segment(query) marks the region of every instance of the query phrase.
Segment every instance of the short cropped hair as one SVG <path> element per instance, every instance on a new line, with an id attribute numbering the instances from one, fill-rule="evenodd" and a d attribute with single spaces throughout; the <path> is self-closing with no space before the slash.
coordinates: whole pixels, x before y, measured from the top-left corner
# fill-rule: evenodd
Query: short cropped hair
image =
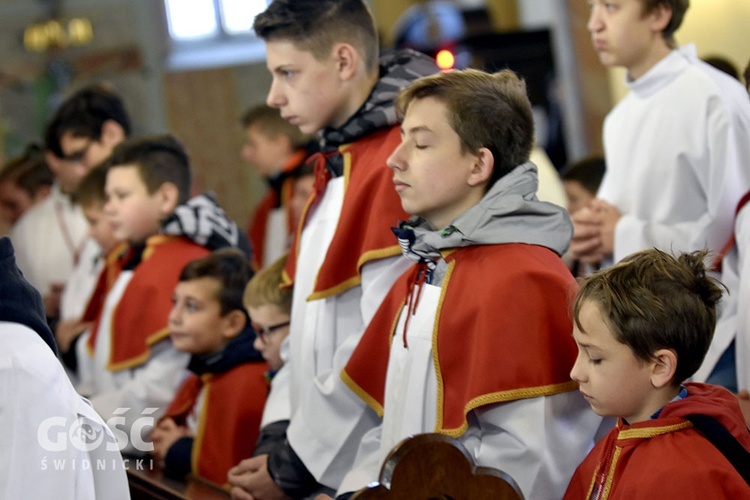
<path id="1" fill-rule="evenodd" d="M 399 93 L 396 102 L 396 109 L 400 119 L 405 116 L 411 101 L 431 97 L 446 105 L 448 122 L 460 138 L 462 149 L 465 153 L 475 153 L 484 147 L 490 150 L 494 158 L 494 168 L 488 184 L 488 189 L 499 179 L 518 166 L 529 160 L 534 140 L 534 124 L 531 106 L 524 81 L 512 70 L 502 70 L 493 74 L 474 69 L 467 69 L 440 73 L 418 79 Z"/>
<path id="2" fill-rule="evenodd" d="M 663 37 L 670 42 L 674 42 L 674 35 L 681 25 L 683 21 L 691 0 L 641 0 L 642 4 L 642 11 L 644 15 L 652 12 L 661 5 L 663 5 L 671 9 L 672 14 L 669 22 L 662 33 Z"/>
<path id="3" fill-rule="evenodd" d="M 185 203 L 190 197 L 192 178 L 189 158 L 184 148 L 178 140 L 170 135 L 155 135 L 126 140 L 116 146 L 111 156 L 106 160 L 105 165 L 108 170 L 114 168 L 125 166 L 136 166 L 142 179 L 150 194 L 156 192 L 163 184 L 168 182 L 173 184 L 179 189 L 179 196 L 178 203 Z"/>
<path id="4" fill-rule="evenodd" d="M 322 61 L 329 56 L 335 43 L 347 43 L 355 47 L 363 58 L 368 71 L 374 70 L 378 63 L 379 42 L 374 20 L 369 8 L 363 0 L 274 0 L 263 13 L 256 16 L 253 26 L 256 35 L 265 41 L 290 41 L 297 48 L 311 53 L 318 61 Z"/>
<path id="5" fill-rule="evenodd" d="M 604 157 L 600 156 L 591 156 L 569 164 L 561 171 L 561 180 L 566 181 L 575 181 L 581 184 L 583 188 L 594 196 L 596 195 L 606 170 L 606 165 Z"/>
<path id="6" fill-rule="evenodd" d="M 745 82 L 745 86 L 748 90 L 749 93 L 750 91 L 750 61 L 748 61 L 748 64 L 743 73 L 744 80 Z"/>
<path id="7" fill-rule="evenodd" d="M 62 103 L 49 123 L 45 132 L 45 147 L 60 158 L 64 157 L 60 142 L 63 135 L 68 132 L 74 136 L 88 138 L 94 140 L 100 140 L 103 126 L 106 121 L 111 120 L 119 124 L 122 128 L 125 136 L 129 136 L 131 128 L 130 119 L 124 103 L 120 96 L 108 87 L 100 84 L 95 84 L 82 88 Z"/>
<path id="8" fill-rule="evenodd" d="M 183 282 L 206 278 L 217 280 L 220 286 L 217 298 L 221 307 L 221 314 L 225 315 L 235 310 L 245 311 L 243 304 L 243 293 L 248 282 L 252 278 L 253 273 L 247 258 L 241 251 L 233 248 L 226 248 L 217 250 L 202 258 L 191 261 L 183 268 L 178 281 Z"/>
<path id="9" fill-rule="evenodd" d="M 241 119 L 242 126 L 246 129 L 252 126 L 256 126 L 262 134 L 270 138 L 274 138 L 280 135 L 288 137 L 293 148 L 297 149 L 305 146 L 309 140 L 309 137 L 302 133 L 299 128 L 281 117 L 279 110 L 263 104 L 249 108 L 244 114 Z"/>
<path id="10" fill-rule="evenodd" d="M 30 145 L 23 154 L 9 160 L 0 171 L 0 182 L 10 182 L 27 193 L 32 198 L 36 195 L 38 191 L 44 187 L 51 187 L 54 181 L 54 176 L 45 159 L 43 151 L 37 145 Z"/>
<path id="11" fill-rule="evenodd" d="M 97 166 L 90 169 L 80 182 L 77 187 L 73 195 L 74 200 L 82 207 L 97 206 L 103 206 L 106 201 L 105 190 L 107 169 L 102 166 Z"/>
<path id="12" fill-rule="evenodd" d="M 611 329 L 616 340 L 630 347 L 637 359 L 645 362 L 653 359 L 654 353 L 660 349 L 673 349 L 677 356 L 677 365 L 672 384 L 678 385 L 692 375 L 700 366 L 710 345 L 716 323 L 716 307 L 722 296 L 722 283 L 708 275 L 704 262 L 708 254 L 706 250 L 680 254 L 678 258 L 657 249 L 649 249 L 631 255 L 611 268 L 597 272 L 582 281 L 573 305 L 573 315 L 576 326 L 583 331 L 579 315 L 584 302 L 591 301 L 599 307 L 604 320 Z"/>
<path id="13" fill-rule="evenodd" d="M 292 288 L 286 287 L 282 287 L 282 275 L 286 264 L 287 256 L 283 255 L 271 264 L 258 271 L 248 284 L 244 293 L 244 303 L 246 307 L 258 307 L 269 304 L 277 306 L 283 312 L 287 314 L 291 314 L 292 295 Z"/>

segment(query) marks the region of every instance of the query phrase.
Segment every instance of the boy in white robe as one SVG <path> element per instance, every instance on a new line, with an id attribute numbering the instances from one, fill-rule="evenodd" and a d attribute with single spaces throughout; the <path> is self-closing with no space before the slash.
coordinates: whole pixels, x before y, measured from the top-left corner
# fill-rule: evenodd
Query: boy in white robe
<path id="1" fill-rule="evenodd" d="M 698 59 L 694 45 L 676 48 L 674 34 L 681 24 L 688 8 L 687 0 L 624 0 L 613 5 L 600 0 L 593 2 L 588 26 L 594 47 L 604 65 L 626 67 L 629 93 L 606 118 L 603 132 L 607 171 L 595 201 L 574 216 L 575 231 L 570 254 L 584 262 L 615 262 L 634 252 L 653 247 L 670 252 L 688 252 L 703 249 L 719 252 L 732 234 L 734 215 L 737 204 L 750 185 L 750 100 L 739 82 Z M 736 391 L 735 377 L 709 378 L 713 367 L 732 363 L 733 335 L 717 333 L 697 380 L 718 383 Z M 727 373 L 734 374 L 734 367 L 729 367 Z"/>
<path id="2" fill-rule="evenodd" d="M 0 240 L 0 280 L 4 284 L 0 290 L 0 444 L 0 498 L 53 498 L 63 500 L 130 499 L 124 464 L 115 437 L 90 405 L 76 393 L 56 355 L 56 345 L 45 320 L 41 297 L 24 279 L 15 264 L 12 245 L 7 237 Z"/>

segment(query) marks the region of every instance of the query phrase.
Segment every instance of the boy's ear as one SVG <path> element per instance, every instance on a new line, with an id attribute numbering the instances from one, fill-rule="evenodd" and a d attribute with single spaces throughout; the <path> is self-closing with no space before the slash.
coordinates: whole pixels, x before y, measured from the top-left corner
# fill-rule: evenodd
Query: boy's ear
<path id="1" fill-rule="evenodd" d="M 468 183 L 472 187 L 480 185 L 487 182 L 491 177 L 494 167 L 494 157 L 491 151 L 487 148 L 482 148 L 474 155 L 475 159 L 469 176 Z"/>
<path id="2" fill-rule="evenodd" d="M 663 32 L 671 20 L 672 16 L 672 9 L 665 3 L 659 3 L 652 11 L 649 15 L 652 20 L 652 27 L 655 33 Z"/>
<path id="3" fill-rule="evenodd" d="M 346 81 L 350 80 L 356 73 L 357 66 L 360 60 L 359 54 L 352 45 L 345 43 L 337 43 L 332 49 L 332 53 L 337 65 L 337 69 L 341 80 Z"/>
<path id="4" fill-rule="evenodd" d="M 677 355 L 674 350 L 668 349 L 659 349 L 654 355 L 652 360 L 651 381 L 652 385 L 656 388 L 662 388 L 671 384 L 677 367 Z"/>
<path id="5" fill-rule="evenodd" d="M 223 317 L 223 321 L 222 336 L 226 339 L 230 339 L 236 337 L 243 330 L 246 325 L 247 319 L 246 314 L 242 311 L 236 309 L 231 311 Z"/>
<path id="6" fill-rule="evenodd" d="M 173 213 L 179 202 L 179 188 L 173 183 L 169 182 L 165 182 L 158 188 L 157 193 L 159 197 L 159 206 L 162 218 L 165 218 Z"/>
<path id="7" fill-rule="evenodd" d="M 112 148 L 121 142 L 126 138 L 124 130 L 120 124 L 115 121 L 110 119 L 105 121 L 102 125 L 100 141 L 99 142 L 104 145 Z"/>

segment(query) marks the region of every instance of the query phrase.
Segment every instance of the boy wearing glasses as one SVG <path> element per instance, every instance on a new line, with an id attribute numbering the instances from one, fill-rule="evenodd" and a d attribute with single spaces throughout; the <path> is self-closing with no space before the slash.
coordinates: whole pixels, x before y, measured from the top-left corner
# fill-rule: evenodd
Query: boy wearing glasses
<path id="1" fill-rule="evenodd" d="M 268 266 L 260 270 L 249 282 L 244 295 L 244 302 L 257 335 L 254 346 L 263 356 L 270 368 L 265 375 L 270 384 L 270 390 L 263 414 L 260 435 L 254 451 L 253 456 L 266 454 L 284 439 L 290 418 L 289 381 L 288 367 L 284 367 L 288 348 L 285 341 L 289 334 L 292 294 L 292 287 L 281 287 L 287 258 L 285 254 Z"/>
<path id="2" fill-rule="evenodd" d="M 376 480 L 384 458 L 402 439 L 417 433 L 434 432 L 454 436 L 462 442 L 479 466 L 499 467 L 516 480 L 526 498 L 561 498 L 572 474 L 592 444 L 602 418 L 591 414 L 567 374 L 575 359 L 575 345 L 569 336 L 572 329 L 567 303 L 576 283 L 561 259 L 572 235 L 572 225 L 564 208 L 537 200 L 537 168 L 529 160 L 534 134 L 532 114 L 524 82 L 508 69 L 494 74 L 465 69 L 419 79 L 399 94 L 395 107 L 402 118 L 401 143 L 387 160 L 403 209 L 413 216 L 393 229 L 405 256 L 414 263 L 390 290 L 341 374 L 347 386 L 383 419 L 362 437 L 355 465 L 340 462 L 340 467 L 351 469 L 338 491 L 343 494 L 355 491 Z"/>
<path id="3" fill-rule="evenodd" d="M 248 261 L 242 253 L 233 249 L 222 249 L 185 265 L 173 295 L 173 306 L 169 316 L 170 336 L 175 349 L 192 354 L 188 368 L 191 373 L 180 388 L 169 408 L 152 433 L 154 458 L 162 462 L 168 474 L 181 477 L 190 472 L 219 484 L 224 484 L 230 467 L 251 453 L 257 437 L 266 396 L 265 373 L 267 366 L 253 347 L 255 336 L 242 303 L 244 289 L 252 273 Z"/>
<path id="4" fill-rule="evenodd" d="M 87 237 L 88 227 L 85 217 L 72 196 L 81 180 L 91 168 L 107 158 L 115 146 L 130 134 L 130 119 L 123 101 L 115 92 L 101 85 L 90 85 L 79 90 L 62 103 L 47 126 L 45 133 L 46 160 L 55 177 L 50 196 L 25 213 L 14 227 L 10 236 L 15 246 L 18 266 L 32 285 L 42 293 L 45 303 L 45 310 L 51 324 L 58 319 L 61 295 L 75 268 L 96 258 L 101 250 L 93 240 Z M 38 244 L 43 235 L 45 244 Z"/>

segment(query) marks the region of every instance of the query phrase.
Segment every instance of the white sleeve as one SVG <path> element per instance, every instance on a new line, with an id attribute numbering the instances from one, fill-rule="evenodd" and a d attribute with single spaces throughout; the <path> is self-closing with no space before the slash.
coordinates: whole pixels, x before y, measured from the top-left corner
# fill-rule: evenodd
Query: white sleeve
<path id="1" fill-rule="evenodd" d="M 750 302 L 750 203 L 740 212 L 737 222 L 735 251 L 737 252 L 738 270 L 738 290 L 730 290 L 735 297 L 728 297 L 727 301 L 732 300 L 736 302 L 738 311 L 736 327 L 736 354 L 738 390 L 750 390 L 750 307 L 747 306 Z"/>
<path id="2" fill-rule="evenodd" d="M 378 425 L 366 433 L 361 440 L 355 459 L 351 468 L 344 477 L 338 490 L 337 495 L 354 492 L 359 490 L 374 482 L 378 481 L 383 460 L 385 456 L 381 450 L 381 445 L 382 425 Z"/>
<path id="3" fill-rule="evenodd" d="M 290 376 L 288 366 L 283 365 L 276 373 L 271 381 L 271 387 L 265 403 L 260 427 L 263 428 L 274 422 L 290 420 L 291 416 L 290 399 Z"/>
<path id="4" fill-rule="evenodd" d="M 591 411 L 588 405 L 578 392 L 574 391 L 547 397 L 532 398 L 482 407 L 469 414 L 469 428 L 459 439 L 465 446 L 478 465 L 497 468 L 510 475 L 519 485 L 525 498 L 549 499 L 562 497 L 575 470 L 591 448 L 603 419 Z"/>
<path id="5" fill-rule="evenodd" d="M 81 335 L 75 344 L 75 348 L 77 364 L 77 380 L 76 389 L 83 397 L 89 397 L 94 391 L 94 358 L 89 354 L 87 346 L 88 341 L 91 334 L 91 328 L 87 328 Z"/>
<path id="6" fill-rule="evenodd" d="M 114 372 L 117 377 L 130 377 L 117 390 L 100 393 L 90 399 L 94 407 L 118 437 L 124 432 L 129 436 L 128 445 L 122 452 L 136 452 L 149 451 L 141 448 L 150 448 L 150 443 L 145 444 L 145 439 L 151 431 L 151 425 L 162 416 L 173 399 L 187 372 L 186 368 L 189 360 L 190 354 L 175 350 L 169 340 L 164 340 L 151 347 L 151 356 L 146 363 L 133 369 Z M 137 430 L 141 431 L 142 442 L 137 441 Z"/>
<path id="7" fill-rule="evenodd" d="M 614 257 L 615 263 L 635 251 L 654 247 L 667 251 L 693 251 L 706 248 L 718 252 L 731 235 L 735 209 L 740 198 L 750 186 L 750 154 L 748 120 L 737 117 L 723 105 L 717 104 L 710 108 L 702 134 L 706 134 L 706 148 L 701 158 L 685 158 L 683 154 L 675 158 L 675 168 L 693 170 L 689 175 L 695 175 L 704 192 L 704 199 L 673 200 L 677 204 L 704 204 L 701 217 L 681 222 L 657 223 L 651 220 L 643 220 L 628 214 L 623 215 L 616 227 L 614 243 Z M 607 186 L 603 184 L 600 193 L 606 193 L 602 197 L 606 199 Z"/>
<path id="8" fill-rule="evenodd" d="M 400 256 L 369 262 L 362 267 L 361 285 L 327 300 L 327 307 L 334 307 L 337 323 L 363 325 L 356 331 L 335 333 L 343 340 L 336 346 L 331 369 L 320 373 L 315 379 L 311 390 L 302 395 L 299 407 L 293 415 L 287 434 L 289 443 L 318 482 L 336 490 L 354 460 L 360 441 L 366 432 L 379 424 L 380 419 L 367 405 L 344 384 L 340 375 L 368 324 L 396 279 L 410 266 L 411 262 Z M 353 321 L 347 321 L 345 316 L 351 316 Z"/>

